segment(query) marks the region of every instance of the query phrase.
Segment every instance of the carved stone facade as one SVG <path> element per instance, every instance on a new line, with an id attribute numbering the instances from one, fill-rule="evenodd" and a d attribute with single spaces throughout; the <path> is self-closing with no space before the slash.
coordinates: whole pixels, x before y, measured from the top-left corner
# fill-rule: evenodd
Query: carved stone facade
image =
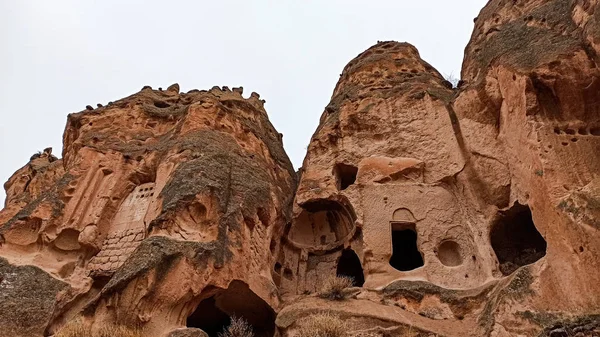
<path id="1" fill-rule="evenodd" d="M 155 196 L 154 183 L 145 183 L 136 187 L 123 202 L 120 206 L 110 226 L 109 233 L 103 241 L 100 252 L 90 260 L 88 267 L 91 271 L 93 276 L 111 276 L 128 258 L 146 236 L 147 229 L 147 225 L 152 219 L 145 219 L 150 205 L 156 200 Z"/>
<path id="2" fill-rule="evenodd" d="M 301 172 L 295 173 L 282 147 L 282 137 L 271 125 L 258 94 L 243 98 L 241 88 L 219 88 L 181 93 L 177 84 L 165 90 L 148 88 L 109 105 L 69 115 L 62 159 L 55 158 L 48 149 L 36 155 L 5 184 L 8 202 L 0 214 L 0 334 L 21 337 L 50 336 L 78 316 L 93 333 L 109 323 L 141 327 L 143 336 L 217 336 L 237 315 L 251 324 L 257 337 L 295 337 L 310 316 L 326 311 L 342 319 L 347 336 L 597 336 L 600 330 L 600 162 L 597 155 L 600 149 L 600 2 L 596 0 L 491 0 L 475 21 L 475 31 L 466 51 L 461 83 L 455 89 L 407 43 L 379 42 L 347 64 L 312 138 Z M 328 297 L 325 286 L 337 276 L 351 277 L 354 285 Z"/>

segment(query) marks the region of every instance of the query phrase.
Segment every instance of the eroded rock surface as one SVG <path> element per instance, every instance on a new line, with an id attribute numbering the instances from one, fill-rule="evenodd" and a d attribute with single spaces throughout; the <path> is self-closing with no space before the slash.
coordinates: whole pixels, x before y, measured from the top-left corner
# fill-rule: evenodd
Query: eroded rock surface
<path id="1" fill-rule="evenodd" d="M 408 43 L 380 42 L 355 58 L 345 68 L 310 143 L 296 189 L 296 176 L 282 147 L 281 136 L 271 127 L 258 94 L 244 100 L 239 89 L 218 88 L 182 93 L 176 84 L 164 91 L 148 88 L 112 104 L 70 115 L 65 133 L 62 159 L 57 159 L 49 148 L 36 155 L 6 183 L 7 201 L 0 218 L 0 319 L 14 336 L 39 336 L 52 334 L 67 321 L 82 314 L 93 330 L 106 323 L 140 326 L 146 336 L 217 336 L 235 315 L 246 319 L 257 336 L 295 336 L 306 318 L 326 310 L 343 319 L 349 336 L 596 336 L 600 329 L 600 161 L 597 155 L 600 149 L 600 3 L 596 0 L 491 0 L 475 21 L 475 30 L 466 51 L 461 81 L 456 89 L 419 56 L 417 49 Z M 336 276 L 352 276 L 355 287 L 343 290 L 337 302 L 319 294 L 327 280 Z M 23 308 L 28 312 L 16 318 L 3 312 L 21 313 Z M 44 291 L 27 293 L 39 286 Z"/>
<path id="2" fill-rule="evenodd" d="M 34 265 L 48 273 L 45 277 L 68 286 L 65 290 L 50 286 L 46 292 L 54 291 L 55 305 L 43 306 L 48 320 L 38 322 L 46 325 L 34 331 L 17 329 L 13 336 L 30 336 L 53 331 L 80 312 L 91 318 L 96 328 L 104 322 L 141 325 L 147 335 L 158 336 L 187 325 L 201 329 L 206 319 L 188 320 L 200 302 L 226 292 L 234 285 L 238 303 L 220 309 L 230 314 L 249 309 L 247 303 L 264 305 L 264 314 L 273 316 L 280 300 L 269 270 L 275 262 L 272 252 L 288 219 L 295 183 L 295 173 L 282 147 L 281 138 L 270 123 L 258 95 L 253 93 L 249 99 L 243 98 L 241 89 L 214 88 L 209 91 L 180 92 L 175 84 L 166 91 L 153 90 L 147 87 L 138 93 L 103 107 L 69 115 L 64 137 L 63 159 L 57 160 L 49 150 L 35 156 L 7 182 L 7 205 L 0 215 L 1 255 L 13 266 Z M 264 328 L 273 330 L 274 317 L 270 317 L 271 325 Z M 30 287 L 28 278 L 23 278 L 23 286 Z"/>
<path id="3" fill-rule="evenodd" d="M 2 327 L 1 336 L 42 336 L 51 320 L 53 311 L 57 301 L 56 294 L 67 287 L 66 283 L 54 278 L 35 266 L 15 266 L 10 264 L 4 259 L 0 257 L 0 323 Z"/>
<path id="4" fill-rule="evenodd" d="M 461 83 L 455 90 L 408 43 L 380 42 L 347 64 L 308 148 L 295 201 L 292 220 L 274 272 L 283 293 L 290 298 L 318 291 L 325 279 L 337 275 L 354 277 L 364 290 L 348 302 L 329 305 L 311 295 L 283 309 L 277 325 L 293 334 L 296 319 L 311 314 L 307 307 L 327 307 L 356 324 L 351 325 L 355 332 L 401 335 L 407 327 L 442 336 L 538 336 L 560 328 L 561 321 L 596 320 L 600 304 L 600 257 L 596 207 L 599 166 L 597 129 L 600 118 L 600 74 L 598 66 L 598 25 L 599 4 L 595 1 L 490 1 L 475 21 L 475 31 L 466 51 Z"/>

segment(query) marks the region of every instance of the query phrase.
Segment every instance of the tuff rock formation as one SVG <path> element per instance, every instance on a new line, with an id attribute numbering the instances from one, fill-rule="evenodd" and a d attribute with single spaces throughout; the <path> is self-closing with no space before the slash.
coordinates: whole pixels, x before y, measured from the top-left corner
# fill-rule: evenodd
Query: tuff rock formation
<path id="1" fill-rule="evenodd" d="M 50 148 L 36 155 L 5 184 L 8 199 L 0 217 L 0 320 L 5 336 L 51 336 L 66 322 L 81 316 L 92 329 L 110 323 L 140 326 L 145 336 L 216 336 L 234 314 L 248 320 L 258 336 L 295 336 L 309 317 L 326 310 L 342 318 L 349 336 L 597 336 L 600 332 L 600 161 L 597 157 L 600 143 L 600 0 L 491 0 L 475 21 L 475 30 L 466 51 L 461 81 L 456 89 L 418 55 L 416 48 L 406 43 L 380 42 L 347 64 L 309 145 L 296 190 L 296 177 L 257 95 L 244 100 L 239 89 L 216 88 L 182 94 L 177 84 L 156 92 L 150 88 L 114 103 L 68 116 L 62 160 L 55 158 Z M 355 286 L 343 291 L 343 302 L 321 297 L 323 286 L 334 276 L 351 276 Z"/>
<path id="2" fill-rule="evenodd" d="M 1 279 L 0 315 L 3 336 L 38 336 L 51 334 L 74 315 L 82 313 L 97 327 L 106 322 L 142 326 L 147 336 L 160 336 L 187 325 L 205 327 L 208 319 L 193 313 L 203 300 L 211 301 L 215 310 L 243 315 L 267 335 L 273 332 L 274 310 L 279 304 L 278 293 L 269 273 L 274 261 L 273 252 L 289 215 L 289 207 L 295 186 L 295 173 L 282 147 L 281 137 L 269 122 L 260 97 L 253 93 L 249 99 L 243 99 L 241 89 L 214 88 L 209 91 L 180 92 L 175 84 L 164 91 L 155 91 L 148 87 L 136 94 L 103 107 L 69 115 L 64 137 L 63 159 L 57 160 L 48 148 L 15 173 L 5 185 L 7 192 L 6 206 L 0 214 L 0 265 Z M 254 316 L 244 314 L 249 309 Z"/>
<path id="3" fill-rule="evenodd" d="M 276 265 L 284 269 L 281 290 L 292 295 L 315 291 L 329 275 L 347 275 L 364 282 L 363 289 L 345 306 L 309 297 L 285 307 L 276 319 L 279 328 L 294 332 L 302 318 L 323 307 L 347 317 L 354 332 L 400 335 L 414 333 L 442 336 L 519 336 L 591 334 L 600 324 L 600 240 L 598 220 L 600 162 L 596 155 L 600 149 L 600 4 L 596 1 L 513 1 L 490 1 L 475 21 L 475 31 L 466 51 L 461 82 L 456 90 L 420 57 L 412 45 L 384 41 L 365 51 L 346 66 L 309 146 L 294 204 L 293 217 Z"/>

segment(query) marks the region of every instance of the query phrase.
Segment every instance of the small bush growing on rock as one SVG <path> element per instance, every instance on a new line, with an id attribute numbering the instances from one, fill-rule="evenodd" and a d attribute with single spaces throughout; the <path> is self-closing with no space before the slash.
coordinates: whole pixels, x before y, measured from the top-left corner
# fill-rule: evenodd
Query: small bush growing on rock
<path id="1" fill-rule="evenodd" d="M 231 319 L 230 325 L 222 332 L 217 336 L 222 337 L 254 337 L 252 326 L 248 323 L 244 319 L 233 316 Z"/>
<path id="2" fill-rule="evenodd" d="M 142 335 L 139 329 L 122 326 L 108 325 L 101 327 L 93 335 L 89 331 L 89 327 L 86 326 L 81 319 L 75 319 L 66 324 L 56 333 L 54 337 L 141 337 Z"/>
<path id="3" fill-rule="evenodd" d="M 454 73 L 449 73 L 451 74 L 446 74 L 444 75 L 444 79 L 449 82 L 452 86 L 452 88 L 457 88 L 460 81 L 460 79 L 455 76 Z"/>
<path id="4" fill-rule="evenodd" d="M 297 337 L 342 337 L 347 336 L 346 327 L 343 322 L 338 316 L 328 313 L 320 313 L 309 317 L 301 323 Z"/>
<path id="5" fill-rule="evenodd" d="M 80 337 L 89 336 L 88 330 L 81 319 L 75 319 L 66 323 L 58 332 L 54 337 Z"/>
<path id="6" fill-rule="evenodd" d="M 319 296 L 323 298 L 327 298 L 331 300 L 342 300 L 346 298 L 346 294 L 345 289 L 351 287 L 353 284 L 353 280 L 351 277 L 341 276 L 337 276 L 335 277 L 331 277 L 325 280 L 321 289 Z"/>
<path id="7" fill-rule="evenodd" d="M 141 337 L 142 335 L 140 329 L 131 328 L 123 326 L 104 326 L 99 329 L 92 337 Z"/>

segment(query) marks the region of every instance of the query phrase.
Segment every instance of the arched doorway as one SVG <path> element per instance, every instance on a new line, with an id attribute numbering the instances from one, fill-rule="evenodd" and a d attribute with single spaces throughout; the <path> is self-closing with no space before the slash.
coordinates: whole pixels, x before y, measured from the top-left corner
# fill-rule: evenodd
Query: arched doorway
<path id="1" fill-rule="evenodd" d="M 389 262 L 391 266 L 400 271 L 411 271 L 424 265 L 423 257 L 418 249 L 417 242 L 417 234 L 415 224 L 411 223 L 400 223 L 392 222 L 391 226 L 392 236 L 392 255 Z"/>
<path id="2" fill-rule="evenodd" d="M 353 280 L 353 285 L 358 287 L 362 287 L 364 283 L 364 274 L 359 257 L 357 255 L 352 249 L 344 249 L 337 265 L 336 275 L 339 276 L 351 277 Z"/>

